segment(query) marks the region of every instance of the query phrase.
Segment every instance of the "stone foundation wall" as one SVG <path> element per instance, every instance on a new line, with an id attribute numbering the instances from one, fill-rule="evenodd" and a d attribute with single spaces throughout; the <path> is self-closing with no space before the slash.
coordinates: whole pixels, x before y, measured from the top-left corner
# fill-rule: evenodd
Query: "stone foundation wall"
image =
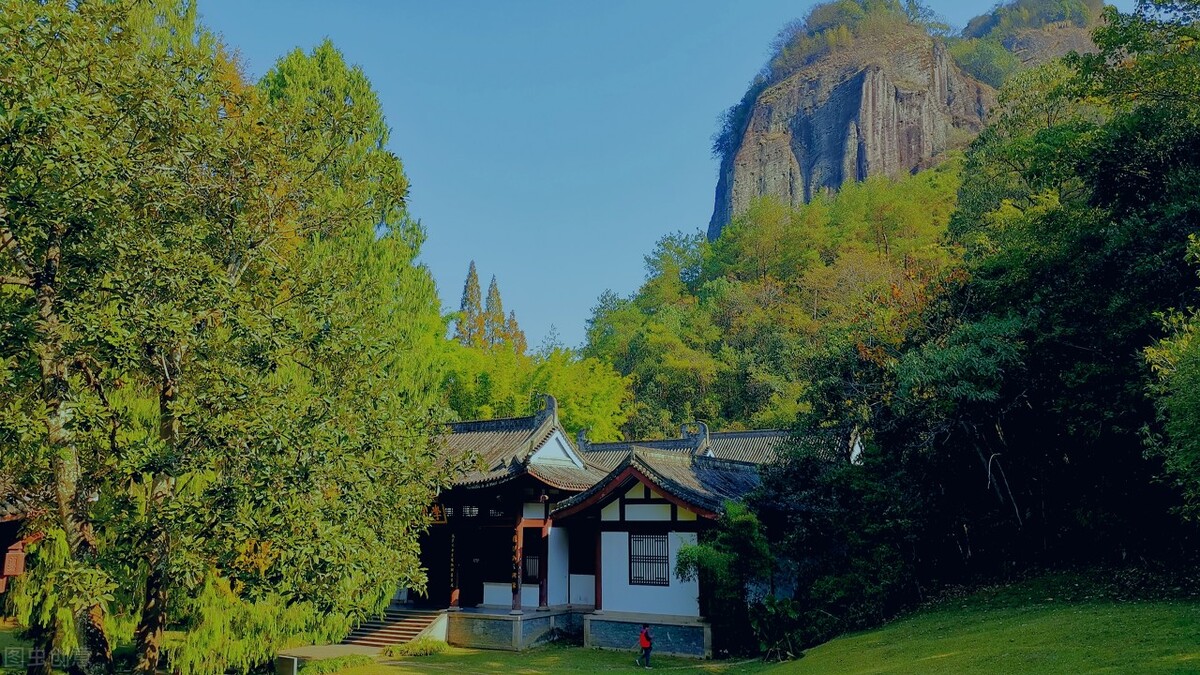
<path id="1" fill-rule="evenodd" d="M 509 650 L 518 649 L 514 639 L 515 617 L 458 613 L 448 613 L 447 642 L 452 645 L 475 648 Z"/>
<path id="2" fill-rule="evenodd" d="M 649 623 L 654 641 L 654 653 L 702 658 L 711 658 L 711 629 L 708 624 L 696 622 L 660 623 L 651 618 L 644 619 L 609 617 L 602 615 L 584 615 L 584 646 L 608 649 L 636 651 L 642 623 Z"/>
<path id="3" fill-rule="evenodd" d="M 593 614 L 579 611 L 558 611 L 550 614 L 530 612 L 520 615 L 462 613 L 447 613 L 446 641 L 452 645 L 473 648 L 518 651 L 531 648 L 555 639 L 561 634 L 582 636 L 585 647 L 635 651 L 642 622 L 649 623 L 654 637 L 655 653 L 702 658 L 711 658 L 711 629 L 708 624 L 688 619 Z"/>

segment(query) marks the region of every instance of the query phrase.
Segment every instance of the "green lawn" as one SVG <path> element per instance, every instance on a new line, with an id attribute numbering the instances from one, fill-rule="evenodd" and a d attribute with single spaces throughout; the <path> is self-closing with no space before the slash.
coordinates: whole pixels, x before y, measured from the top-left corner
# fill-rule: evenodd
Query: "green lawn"
<path id="1" fill-rule="evenodd" d="M 1200 673 L 1200 600 L 1123 600 L 1095 591 L 1093 583 L 1076 584 L 1074 593 L 1059 580 L 1051 585 L 1042 580 L 981 593 L 925 610 L 875 630 L 845 636 L 812 649 L 799 661 L 781 664 L 713 662 L 654 656 L 655 670 L 723 674 L 784 674 L 813 675 L 893 673 L 1004 674 L 1081 673 Z M 522 653 L 459 649 L 435 656 L 383 660 L 380 664 L 347 669 L 344 675 L 407 675 L 434 673 L 527 675 L 596 672 L 644 672 L 633 666 L 634 653 L 551 646 Z M 0 650 L 15 643 L 11 629 L 0 623 Z"/>
<path id="2" fill-rule="evenodd" d="M 781 671 L 803 674 L 934 673 L 1131 673 L 1200 673 L 1200 603 L 1179 601 L 1113 603 L 1104 601 L 1079 603 L 1048 603 L 1019 607 L 992 608 L 972 606 L 921 613 L 876 630 L 842 637 L 810 650 L 805 657 Z"/>
<path id="3" fill-rule="evenodd" d="M 552 645 L 522 653 L 452 648 L 444 654 L 433 656 L 385 659 L 388 663 L 375 666 L 363 666 L 342 671 L 343 675 L 404 675 L 439 672 L 472 675 L 502 673 L 509 675 L 609 672 L 646 672 L 632 664 L 636 655 L 633 651 L 619 652 Z M 765 672 L 764 664 L 754 661 L 747 663 L 736 663 L 713 661 L 698 661 L 694 659 L 653 656 L 654 670 L 729 674 Z"/>
<path id="4" fill-rule="evenodd" d="M 1086 584 L 1073 593 L 1059 579 L 1049 584 L 1042 580 L 983 593 L 923 611 L 875 630 L 844 636 L 810 650 L 803 659 L 784 664 L 701 662 L 685 659 L 655 658 L 655 670 L 721 673 L 755 673 L 813 675 L 895 673 L 1011 674 L 1078 673 L 1200 673 L 1200 602 L 1187 600 L 1126 601 L 1093 595 Z M 457 649 L 439 656 L 402 659 L 344 671 L 348 675 L 404 675 L 433 672 L 528 674 L 586 672 L 634 672 L 634 654 L 549 646 L 523 654 Z"/>
<path id="5" fill-rule="evenodd" d="M 12 669 L 4 668 L 6 661 L 6 657 L 9 649 L 19 649 L 23 650 L 28 647 L 28 644 L 17 637 L 15 624 L 0 618 L 0 673 L 7 672 Z"/>

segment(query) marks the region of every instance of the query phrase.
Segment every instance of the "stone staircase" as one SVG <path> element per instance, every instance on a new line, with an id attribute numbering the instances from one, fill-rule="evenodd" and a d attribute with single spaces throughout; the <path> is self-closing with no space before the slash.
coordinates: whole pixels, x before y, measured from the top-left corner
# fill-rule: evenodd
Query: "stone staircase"
<path id="1" fill-rule="evenodd" d="M 443 613 L 439 611 L 425 611 L 395 608 L 388 608 L 382 618 L 371 619 L 361 623 L 343 640 L 342 644 L 378 647 L 407 643 L 415 638 L 435 621 Z"/>

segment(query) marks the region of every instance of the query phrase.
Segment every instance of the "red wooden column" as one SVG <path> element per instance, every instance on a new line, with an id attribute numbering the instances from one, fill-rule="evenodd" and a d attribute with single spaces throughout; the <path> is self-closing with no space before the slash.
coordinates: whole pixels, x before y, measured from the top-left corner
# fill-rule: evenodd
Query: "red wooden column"
<path id="1" fill-rule="evenodd" d="M 598 522 L 595 537 L 595 552 L 594 597 L 594 613 L 602 613 L 602 531 Z"/>
<path id="2" fill-rule="evenodd" d="M 523 519 L 517 522 L 513 539 L 513 562 L 512 585 L 512 609 L 509 614 L 522 614 L 521 593 L 521 585 L 523 573 L 523 529 L 524 523 Z"/>
<path id="3" fill-rule="evenodd" d="M 549 551 L 549 537 L 552 526 L 551 521 L 546 519 L 541 529 L 541 537 L 539 575 L 539 610 L 544 610 L 548 609 L 548 573 Z"/>

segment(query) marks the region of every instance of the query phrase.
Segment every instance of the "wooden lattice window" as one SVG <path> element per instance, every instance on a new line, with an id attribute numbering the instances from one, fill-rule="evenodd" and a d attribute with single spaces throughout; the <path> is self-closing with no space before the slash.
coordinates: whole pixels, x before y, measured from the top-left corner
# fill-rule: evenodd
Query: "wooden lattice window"
<path id="1" fill-rule="evenodd" d="M 669 552 L 667 535 L 643 535 L 629 534 L 629 585 L 669 586 L 670 582 Z"/>
<path id="2" fill-rule="evenodd" d="M 540 570 L 541 560 L 539 556 L 533 555 L 525 555 L 524 559 L 522 584 L 537 584 L 540 580 Z"/>

